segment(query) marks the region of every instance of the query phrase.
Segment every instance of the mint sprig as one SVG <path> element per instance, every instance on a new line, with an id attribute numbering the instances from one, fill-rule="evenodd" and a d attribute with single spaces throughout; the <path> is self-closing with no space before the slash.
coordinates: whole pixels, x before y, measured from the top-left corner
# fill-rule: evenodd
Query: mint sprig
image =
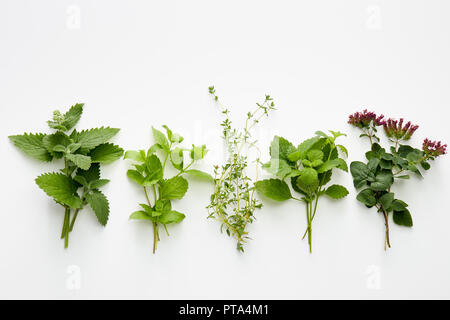
<path id="1" fill-rule="evenodd" d="M 153 248 L 153 254 L 157 249 L 157 245 L 160 240 L 159 229 L 163 226 L 168 236 L 169 236 L 167 225 L 180 222 L 185 219 L 185 214 L 172 209 L 172 200 L 182 199 L 188 190 L 189 185 L 184 176 L 188 175 L 212 181 L 212 177 L 208 173 L 195 169 L 190 169 L 193 164 L 199 160 L 203 159 L 207 152 L 206 146 L 197 146 L 193 145 L 189 150 L 179 145 L 184 139 L 178 134 L 172 132 L 167 126 L 163 126 L 166 132 L 166 134 L 152 127 L 152 132 L 155 143 L 148 150 L 128 151 L 124 154 L 124 159 L 130 159 L 133 163 L 133 169 L 127 170 L 127 176 L 133 181 L 142 187 L 147 203 L 138 204 L 142 208 L 132 213 L 129 219 L 136 220 L 147 220 L 152 222 L 154 239 Z M 169 162 L 178 172 L 172 178 L 165 179 L 165 170 Z M 189 163 L 185 164 L 185 158 L 189 158 Z"/>
<path id="2" fill-rule="evenodd" d="M 100 164 L 113 162 L 121 158 L 123 154 L 122 148 L 106 142 L 118 133 L 120 129 L 108 128 L 104 127 L 78 132 L 74 128 L 80 119 L 83 112 L 84 104 L 76 104 L 63 114 L 57 110 L 53 114 L 53 119 L 48 122 L 49 127 L 57 131 L 51 134 L 28 134 L 9 136 L 10 140 L 22 151 L 27 155 L 37 160 L 47 162 L 57 159 L 62 159 L 65 167 L 58 173 L 46 173 L 36 178 L 37 185 L 57 203 L 64 208 L 64 219 L 61 237 L 64 241 L 67 249 L 69 241 L 69 234 L 73 229 L 78 213 L 88 204 L 92 209 L 101 225 L 106 225 L 109 217 L 109 203 L 106 196 L 98 189 L 110 181 L 100 178 Z"/>
<path id="3" fill-rule="evenodd" d="M 348 168 L 345 160 L 339 157 L 339 153 L 346 156 L 348 151 L 344 146 L 335 143 L 336 139 L 344 134 L 338 132 L 330 131 L 331 135 L 318 131 L 315 137 L 306 140 L 297 147 L 286 139 L 278 136 L 275 136 L 270 146 L 270 153 L 271 159 L 268 163 L 261 165 L 265 170 L 274 175 L 277 179 L 268 179 L 256 182 L 256 190 L 261 194 L 270 199 L 281 202 L 292 199 L 302 202 L 306 205 L 306 213 L 307 227 L 302 239 L 308 236 L 309 251 L 312 252 L 312 223 L 317 211 L 319 199 L 323 194 L 333 199 L 341 199 L 348 195 L 347 189 L 343 186 L 335 184 L 327 187 L 332 178 L 332 170 L 336 168 L 347 172 Z M 289 187 L 289 183 L 293 190 L 301 194 L 300 198 L 293 196 Z"/>

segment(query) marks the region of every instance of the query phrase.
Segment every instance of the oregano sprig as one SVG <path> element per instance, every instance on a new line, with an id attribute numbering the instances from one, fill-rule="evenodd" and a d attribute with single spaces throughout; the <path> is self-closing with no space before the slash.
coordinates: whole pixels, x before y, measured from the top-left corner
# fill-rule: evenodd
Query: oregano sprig
<path id="1" fill-rule="evenodd" d="M 123 149 L 116 145 L 107 142 L 118 133 L 119 129 L 104 127 L 78 132 L 74 128 L 80 119 L 83 112 L 84 104 L 75 104 L 64 115 L 59 111 L 54 111 L 53 119 L 47 122 L 50 128 L 57 131 L 49 135 L 44 133 L 16 135 L 8 137 L 14 144 L 27 155 L 35 159 L 46 162 L 59 159 L 64 163 L 64 168 L 57 172 L 43 174 L 36 179 L 37 185 L 48 195 L 64 208 L 64 220 L 61 235 L 67 249 L 69 241 L 69 233 L 73 230 L 75 222 L 80 211 L 88 204 L 95 213 L 100 224 L 106 226 L 109 216 L 109 203 L 106 197 L 99 189 L 110 181 L 100 177 L 100 165 L 113 162 L 121 158 L 123 154 Z"/>
<path id="2" fill-rule="evenodd" d="M 280 202 L 292 199 L 302 202 L 306 205 L 306 213 L 307 227 L 302 239 L 308 236 L 309 251 L 312 252 L 312 223 L 317 211 L 319 199 L 322 195 L 326 195 L 333 199 L 340 199 L 348 195 L 348 191 L 344 186 L 335 184 L 327 187 L 327 185 L 331 180 L 333 168 L 337 168 L 347 172 L 348 168 L 346 162 L 343 158 L 339 157 L 339 153 L 348 156 L 347 149 L 342 145 L 335 143 L 336 139 L 346 134 L 330 130 L 331 136 L 321 131 L 317 131 L 314 137 L 304 141 L 297 148 L 286 139 L 275 135 L 270 147 L 270 154 L 271 158 L 270 162 L 263 164 L 263 168 L 276 177 L 275 179 L 268 179 L 256 182 L 256 188 L 259 193 L 269 198 Z M 286 180 L 291 184 L 293 190 L 301 194 L 301 198 L 293 196 Z"/>
<path id="3" fill-rule="evenodd" d="M 418 125 L 414 125 L 410 122 L 405 123 L 404 119 L 397 120 L 390 118 L 385 120 L 384 115 L 377 116 L 374 112 L 365 111 L 357 112 L 349 116 L 348 123 L 362 130 L 360 137 L 368 137 L 370 144 L 370 149 L 365 155 L 367 159 L 366 163 L 359 161 L 352 162 L 350 168 L 355 188 L 360 190 L 356 199 L 369 208 L 375 207 L 383 217 L 385 225 L 385 234 L 384 249 L 391 247 L 389 227 L 389 214 L 392 213 L 393 221 L 400 226 L 413 227 L 413 221 L 407 203 L 397 198 L 391 189 L 394 183 L 400 179 L 409 179 L 411 173 L 423 177 L 419 167 L 425 170 L 429 170 L 431 161 L 442 155 L 447 154 L 446 145 L 436 141 L 425 139 L 422 145 L 422 150 L 410 146 L 406 144 L 418 128 Z M 380 145 L 381 140 L 377 135 L 378 127 L 382 127 L 390 144 L 387 150 Z"/>
<path id="4" fill-rule="evenodd" d="M 210 203 L 207 207 L 209 212 L 208 218 L 213 218 L 217 220 L 221 223 L 221 232 L 225 231 L 227 235 L 236 239 L 237 243 L 237 249 L 242 252 L 244 251 L 244 244 L 249 239 L 247 226 L 254 221 L 254 211 L 263 205 L 256 199 L 255 194 L 254 184 L 251 178 L 247 175 L 248 163 L 248 159 L 247 155 L 250 148 L 255 148 L 256 140 L 252 140 L 252 130 L 259 122 L 263 117 L 267 117 L 270 111 L 276 109 L 273 100 L 268 94 L 262 103 L 257 103 L 254 111 L 248 113 L 245 122 L 244 127 L 240 129 L 232 127 L 232 123 L 229 116 L 229 109 L 224 107 L 220 102 L 214 87 L 209 87 L 209 92 L 212 96 L 220 108 L 222 113 L 225 118 L 221 125 L 223 129 L 223 138 L 227 147 L 227 158 L 226 163 L 220 166 L 215 166 L 214 171 L 214 192 L 211 196 Z M 258 169 L 256 164 L 255 169 Z"/>
<path id="5" fill-rule="evenodd" d="M 167 225 L 173 223 L 178 223 L 185 219 L 185 214 L 172 209 L 172 201 L 183 198 L 188 189 L 188 181 L 183 177 L 187 175 L 209 181 L 213 180 L 210 174 L 190 167 L 199 160 L 203 159 L 207 152 L 206 145 L 198 146 L 192 145 L 192 148 L 186 149 L 180 145 L 184 138 L 177 134 L 164 125 L 166 134 L 152 127 L 153 136 L 155 143 L 148 150 L 128 151 L 125 154 L 124 159 L 132 160 L 134 168 L 127 171 L 127 176 L 132 180 L 142 187 L 146 202 L 138 205 L 142 208 L 132 213 L 129 219 L 151 221 L 153 226 L 153 254 L 157 249 L 157 245 L 160 240 L 159 230 L 162 226 L 169 237 Z M 169 179 L 165 178 L 165 170 L 168 162 L 179 172 Z M 189 161 L 185 164 L 185 153 L 188 153 Z"/>

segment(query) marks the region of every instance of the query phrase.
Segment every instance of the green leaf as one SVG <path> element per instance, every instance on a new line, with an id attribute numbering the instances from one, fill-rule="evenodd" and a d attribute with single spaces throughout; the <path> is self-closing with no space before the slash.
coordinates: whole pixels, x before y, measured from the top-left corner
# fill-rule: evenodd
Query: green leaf
<path id="1" fill-rule="evenodd" d="M 38 186 L 49 196 L 53 198 L 57 202 L 75 209 L 81 207 L 82 201 L 76 193 L 77 187 L 76 183 L 70 178 L 62 174 L 56 173 L 48 173 L 40 176 L 35 180 Z"/>
<path id="2" fill-rule="evenodd" d="M 276 176 L 281 179 L 283 179 L 290 175 L 293 169 L 290 166 L 285 160 L 279 159 L 274 159 L 276 158 L 269 160 L 271 161 L 261 166 L 268 172 Z"/>
<path id="3" fill-rule="evenodd" d="M 347 156 L 345 157 L 348 157 L 348 152 L 347 148 L 342 145 L 336 145 L 336 147 L 338 147 L 341 151 L 343 153 Z"/>
<path id="4" fill-rule="evenodd" d="M 281 159 L 286 161 L 290 161 L 288 157 L 290 154 L 296 151 L 296 149 L 293 144 L 284 138 L 279 136 L 274 136 L 274 138 L 271 143 L 270 148 L 270 153 L 271 159 Z"/>
<path id="5" fill-rule="evenodd" d="M 160 159 L 154 153 L 147 158 L 146 165 L 146 170 L 147 176 L 146 176 L 144 181 L 144 185 L 148 186 L 152 185 L 163 178 L 163 174 L 162 165 Z"/>
<path id="6" fill-rule="evenodd" d="M 92 150 L 89 154 L 93 162 L 101 163 L 106 164 L 111 163 L 121 158 L 123 154 L 124 150 L 118 146 L 110 143 L 106 143 L 98 146 Z"/>
<path id="7" fill-rule="evenodd" d="M 159 144 L 167 153 L 169 150 L 169 143 L 165 135 L 160 131 L 152 127 L 152 132 L 156 143 Z"/>
<path id="8" fill-rule="evenodd" d="M 315 169 L 311 168 L 304 168 L 300 171 L 300 175 L 298 177 L 297 181 L 296 181 L 298 188 L 302 190 L 308 194 L 311 194 L 315 192 L 319 184 L 318 176 L 318 172 Z"/>
<path id="9" fill-rule="evenodd" d="M 376 158 L 370 158 L 368 162 L 367 167 L 371 173 L 375 174 L 378 167 L 380 163 L 380 159 Z"/>
<path id="10" fill-rule="evenodd" d="M 87 187 L 88 185 L 88 183 L 84 177 L 79 175 L 77 175 L 72 179 L 77 182 L 82 186 Z"/>
<path id="11" fill-rule="evenodd" d="M 370 171 L 367 165 L 359 161 L 355 161 L 351 163 L 350 168 L 351 173 L 353 177 L 354 183 L 355 188 L 358 189 L 366 185 L 367 182 L 369 178 L 374 175 L 370 172 Z"/>
<path id="12" fill-rule="evenodd" d="M 162 213 L 162 214 L 157 221 L 163 224 L 178 223 L 182 221 L 185 217 L 185 215 L 177 211 L 176 211 L 173 210 L 168 212 Z"/>
<path id="13" fill-rule="evenodd" d="M 373 207 L 376 203 L 377 202 L 376 200 L 374 191 L 370 189 L 365 189 L 361 191 L 360 191 L 358 195 L 357 196 L 357 200 L 369 207 Z"/>
<path id="14" fill-rule="evenodd" d="M 188 187 L 188 183 L 187 180 L 180 176 L 177 176 L 170 179 L 166 180 L 163 181 L 161 186 L 160 189 L 160 198 L 163 199 L 179 199 L 183 198 L 183 197 L 187 191 Z"/>
<path id="15" fill-rule="evenodd" d="M 335 185 L 332 185 L 325 190 L 325 194 L 329 196 L 334 199 L 340 199 L 348 195 L 349 193 L 347 189 L 343 186 L 334 184 Z"/>
<path id="16" fill-rule="evenodd" d="M 429 163 L 425 161 L 423 161 L 420 163 L 423 169 L 425 170 L 429 170 L 431 167 Z"/>
<path id="17" fill-rule="evenodd" d="M 408 175 L 402 175 L 400 176 L 395 176 L 395 178 L 400 179 L 410 179 L 410 176 Z"/>
<path id="18" fill-rule="evenodd" d="M 299 155 L 299 159 L 303 159 L 306 157 L 306 153 L 310 150 L 313 145 L 317 143 L 320 139 L 319 137 L 314 137 L 309 139 L 308 139 L 301 143 L 297 148 L 300 154 Z"/>
<path id="19" fill-rule="evenodd" d="M 390 211 L 392 209 L 392 205 L 394 201 L 394 193 L 390 192 L 383 195 L 379 198 L 379 201 L 383 207 L 386 211 Z"/>
<path id="20" fill-rule="evenodd" d="M 348 169 L 347 165 L 344 159 L 339 158 L 337 159 L 329 160 L 327 161 L 317 168 L 317 172 L 320 173 L 322 173 L 333 169 L 334 168 L 338 168 L 342 170 L 347 172 L 349 170 Z"/>
<path id="21" fill-rule="evenodd" d="M 145 156 L 143 157 L 141 153 L 137 151 L 127 151 L 126 153 L 125 151 L 124 159 L 128 159 L 133 160 L 137 162 L 145 162 Z"/>
<path id="22" fill-rule="evenodd" d="M 9 138 L 14 144 L 17 147 L 28 156 L 41 161 L 48 162 L 52 160 L 52 156 L 45 147 L 43 143 L 43 140 L 46 135 L 44 134 L 26 134 L 22 135 L 17 135 L 9 136 Z"/>
<path id="23" fill-rule="evenodd" d="M 408 145 L 400 145 L 397 152 L 402 158 L 406 158 L 409 153 L 415 151 L 413 150 L 415 149 Z"/>
<path id="24" fill-rule="evenodd" d="M 307 158 L 312 162 L 316 161 L 317 160 L 322 160 L 324 155 L 322 151 L 314 149 L 312 150 L 310 150 L 307 154 Z"/>
<path id="25" fill-rule="evenodd" d="M 399 225 L 403 226 L 412 227 L 413 225 L 413 223 L 411 215 L 409 211 L 410 210 L 405 209 L 404 211 L 394 211 L 393 215 L 393 219 L 396 224 Z"/>
<path id="26" fill-rule="evenodd" d="M 194 177 L 195 177 L 206 180 L 211 182 L 214 181 L 213 177 L 209 174 L 205 172 L 198 170 L 195 169 L 185 170 L 184 172 Z"/>
<path id="27" fill-rule="evenodd" d="M 71 143 L 69 136 L 62 132 L 56 132 L 56 133 L 49 135 L 45 136 L 43 139 L 43 143 L 46 148 L 51 155 L 56 158 L 62 158 L 64 154 L 62 152 L 58 152 L 59 146 L 63 146 L 65 150 Z"/>
<path id="28" fill-rule="evenodd" d="M 138 184 L 143 186 L 145 178 L 143 177 L 141 173 L 140 173 L 136 170 L 128 170 L 127 172 L 127 176 L 131 179 L 138 183 Z"/>
<path id="29" fill-rule="evenodd" d="M 388 171 L 382 171 L 377 174 L 375 178 L 375 181 L 370 184 L 371 188 L 372 189 L 376 191 L 381 191 L 389 189 L 389 188 L 393 183 L 394 179 L 393 178 L 392 172 Z"/>
<path id="30" fill-rule="evenodd" d="M 53 121 L 48 121 L 49 127 L 58 130 L 67 131 L 73 128 L 77 124 L 81 117 L 83 110 L 84 104 L 76 104 L 69 109 L 63 116 L 57 110 L 54 114 L 54 118 Z"/>
<path id="31" fill-rule="evenodd" d="M 100 180 L 96 180 L 90 183 L 90 188 L 93 189 L 98 189 L 107 184 L 111 181 L 107 179 L 98 179 Z"/>
<path id="32" fill-rule="evenodd" d="M 77 139 L 76 142 L 80 143 L 82 148 L 86 150 L 90 150 L 106 142 L 117 134 L 121 129 L 106 127 L 98 128 L 87 130 L 82 131 L 76 134 Z"/>
<path id="33" fill-rule="evenodd" d="M 88 156 L 83 155 L 79 154 L 68 154 L 67 153 L 66 158 L 71 161 L 78 167 L 84 170 L 88 170 L 90 168 L 91 164 L 91 158 Z"/>
<path id="34" fill-rule="evenodd" d="M 404 201 L 397 199 L 395 199 L 392 204 L 392 209 L 395 211 L 404 211 L 409 206 Z"/>
<path id="35" fill-rule="evenodd" d="M 106 225 L 109 217 L 109 203 L 106 197 L 102 192 L 98 190 L 94 190 L 87 194 L 86 195 L 85 197 L 90 206 L 95 213 L 100 224 L 104 226 Z"/>
<path id="36" fill-rule="evenodd" d="M 94 163 L 90 166 L 89 170 L 84 170 L 78 169 L 77 171 L 77 175 L 84 177 L 87 182 L 90 183 L 92 182 L 100 179 L 100 166 L 98 163 Z"/>
<path id="37" fill-rule="evenodd" d="M 292 198 L 290 190 L 288 186 L 284 181 L 277 179 L 267 179 L 265 180 L 257 181 L 255 184 L 256 190 L 261 194 L 271 199 L 278 201 L 284 201 Z"/>
<path id="38" fill-rule="evenodd" d="M 147 215 L 148 214 L 144 211 L 135 211 L 137 212 L 133 212 L 130 216 L 129 219 L 140 220 L 151 220 L 151 217 Z"/>

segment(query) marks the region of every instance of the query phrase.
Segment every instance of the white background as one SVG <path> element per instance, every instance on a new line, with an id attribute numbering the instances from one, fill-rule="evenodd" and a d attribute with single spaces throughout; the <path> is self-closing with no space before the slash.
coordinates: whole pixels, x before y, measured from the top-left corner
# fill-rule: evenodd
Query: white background
<path id="1" fill-rule="evenodd" d="M 359 132 L 346 124 L 348 114 L 366 108 L 394 117 L 404 117 L 421 126 L 411 142 L 417 147 L 425 137 L 450 142 L 448 123 L 450 96 L 450 5 L 448 1 L 374 0 L 333 1 L 181 1 L 43 1 L 3 0 L 0 5 L 0 147 L 1 151 L 0 280 L 0 298 L 142 298 L 147 299 L 190 298 L 241 299 L 360 298 L 450 298 L 450 215 L 448 204 L 450 156 L 435 161 L 425 177 L 397 183 L 395 194 L 409 203 L 415 224 L 412 229 L 391 225 L 392 250 L 383 251 L 384 229 L 382 216 L 356 202 L 350 175 L 337 171 L 334 181 L 348 186 L 351 195 L 340 201 L 322 200 L 313 227 L 313 255 L 308 254 L 307 242 L 300 239 L 305 227 L 305 208 L 297 202 L 277 204 L 268 201 L 249 230 L 253 240 L 246 245 L 245 255 L 235 251 L 235 241 L 219 233 L 219 223 L 206 219 L 211 185 L 193 180 L 186 197 L 173 206 L 188 215 L 183 223 L 170 227 L 171 237 L 163 235 L 156 255 L 152 255 L 152 225 L 127 218 L 144 199 L 141 190 L 125 177 L 129 162 L 119 161 L 104 168 L 103 175 L 112 181 L 104 190 L 111 202 L 111 217 L 106 229 L 99 225 L 90 209 L 80 215 L 66 251 L 59 236 L 63 218 L 63 211 L 35 185 L 34 178 L 44 172 L 58 170 L 62 163 L 43 164 L 26 157 L 8 141 L 7 135 L 50 130 L 45 127 L 55 108 L 64 110 L 78 101 L 87 104 L 78 129 L 107 125 L 123 128 L 114 141 L 126 149 L 146 148 L 152 143 L 150 127 L 166 124 L 186 137 L 186 144 L 206 143 L 211 151 L 199 168 L 212 172 L 212 165 L 224 159 L 219 124 L 222 119 L 206 90 L 214 83 L 223 102 L 231 108 L 236 125 L 242 123 L 245 113 L 270 92 L 278 108 L 257 133 L 265 161 L 272 135 L 279 134 L 297 144 L 318 130 L 337 129 L 349 134 L 341 141 L 350 149 L 350 160 L 362 160 L 369 143 L 358 138 Z"/>

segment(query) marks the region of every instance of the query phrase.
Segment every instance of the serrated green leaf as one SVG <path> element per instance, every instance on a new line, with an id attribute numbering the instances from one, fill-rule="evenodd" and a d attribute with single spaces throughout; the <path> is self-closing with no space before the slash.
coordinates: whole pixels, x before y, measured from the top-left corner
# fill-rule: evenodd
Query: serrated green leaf
<path id="1" fill-rule="evenodd" d="M 100 180 L 96 180 L 90 183 L 90 188 L 93 189 L 98 189 L 107 184 L 111 181 L 107 179 L 98 179 Z"/>
<path id="2" fill-rule="evenodd" d="M 285 160 L 273 158 L 267 163 L 262 165 L 263 168 L 268 172 L 276 176 L 281 179 L 283 179 L 290 175 L 293 169 L 290 166 Z"/>
<path id="3" fill-rule="evenodd" d="M 333 184 L 335 185 L 332 185 L 325 190 L 325 194 L 329 196 L 334 199 L 340 199 L 348 195 L 349 193 L 349 192 L 344 186 Z"/>
<path id="4" fill-rule="evenodd" d="M 87 170 L 90 168 L 91 164 L 91 158 L 88 156 L 83 155 L 79 154 L 66 154 L 66 158 L 74 163 L 75 165 L 83 170 Z"/>
<path id="5" fill-rule="evenodd" d="M 296 151 L 296 149 L 293 144 L 286 139 L 282 137 L 278 136 L 275 136 L 271 143 L 270 148 L 270 153 L 271 159 L 281 159 L 286 161 L 290 161 L 288 157 L 290 154 Z"/>
<path id="6" fill-rule="evenodd" d="M 194 177 L 212 182 L 214 180 L 212 176 L 209 174 L 200 170 L 192 169 L 191 170 L 187 170 L 184 172 Z"/>
<path id="7" fill-rule="evenodd" d="M 300 172 L 300 174 L 297 179 L 296 182 L 299 189 L 303 190 L 306 194 L 310 195 L 315 192 L 318 187 L 319 183 L 318 175 L 318 171 L 312 168 L 303 168 Z"/>
<path id="8" fill-rule="evenodd" d="M 81 148 L 87 150 L 91 150 L 100 145 L 106 142 L 117 134 L 121 129 L 106 127 L 100 127 L 102 128 L 97 128 L 83 131 L 79 132 L 76 136 L 77 142 L 81 144 Z"/>
<path id="9" fill-rule="evenodd" d="M 95 190 L 85 195 L 86 200 L 96 215 L 98 220 L 101 225 L 105 226 L 107 223 L 109 216 L 109 203 L 106 197 L 102 192 L 98 190 Z"/>
<path id="10" fill-rule="evenodd" d="M 80 208 L 82 204 L 81 200 L 76 192 L 77 190 L 77 186 L 75 182 L 70 178 L 62 174 L 56 173 L 49 173 L 39 176 L 36 180 L 37 185 L 49 196 L 52 197 L 55 201 L 68 206 L 72 208 Z"/>
<path id="11" fill-rule="evenodd" d="M 160 189 L 160 199 L 167 200 L 175 199 L 179 199 L 183 198 L 183 197 L 187 191 L 188 187 L 188 183 L 187 180 L 180 176 L 177 176 L 170 179 L 166 180 L 163 181 L 161 186 Z"/>
<path id="12" fill-rule="evenodd" d="M 308 150 L 307 157 L 309 161 L 313 162 L 317 160 L 322 160 L 324 155 L 324 153 L 323 152 L 319 150 L 314 149 L 309 151 Z"/>
<path id="13" fill-rule="evenodd" d="M 17 135 L 9 136 L 9 138 L 14 144 L 17 147 L 28 156 L 41 161 L 48 162 L 52 160 L 52 156 L 45 147 L 43 143 L 43 139 L 47 136 L 44 134 L 26 134 L 22 135 Z"/>
<path id="14" fill-rule="evenodd" d="M 265 180 L 257 181 L 255 184 L 256 190 L 261 194 L 271 199 L 278 201 L 284 201 L 292 198 L 290 190 L 288 186 L 284 181 L 277 179 L 267 179 Z"/>
<path id="15" fill-rule="evenodd" d="M 53 121 L 48 121 L 49 127 L 58 130 L 67 131 L 73 128 L 77 124 L 81 117 L 83 110 L 84 104 L 76 104 L 70 108 L 62 117 L 59 112 L 55 113 Z"/>
<path id="16" fill-rule="evenodd" d="M 97 163 L 93 163 L 88 170 L 84 170 L 80 169 L 77 170 L 77 175 L 79 175 L 85 178 L 88 183 L 90 183 L 92 182 L 100 179 L 100 165 Z"/>
<path id="17" fill-rule="evenodd" d="M 64 154 L 62 153 L 64 152 L 59 152 L 54 148 L 58 146 L 62 146 L 66 149 L 71 143 L 69 136 L 62 132 L 56 132 L 56 133 L 49 135 L 45 136 L 43 139 L 43 143 L 46 148 L 51 155 L 56 158 L 62 158 Z"/>
<path id="18" fill-rule="evenodd" d="M 313 145 L 317 143 L 320 139 L 319 137 L 314 137 L 309 139 L 308 139 L 301 143 L 297 148 L 300 153 L 299 158 L 299 159 L 303 159 L 306 158 L 306 153 L 310 150 Z"/>
<path id="19" fill-rule="evenodd" d="M 123 154 L 124 150 L 118 146 L 110 143 L 106 143 L 98 146 L 92 150 L 89 154 L 93 162 L 105 164 L 111 163 L 121 158 Z"/>

